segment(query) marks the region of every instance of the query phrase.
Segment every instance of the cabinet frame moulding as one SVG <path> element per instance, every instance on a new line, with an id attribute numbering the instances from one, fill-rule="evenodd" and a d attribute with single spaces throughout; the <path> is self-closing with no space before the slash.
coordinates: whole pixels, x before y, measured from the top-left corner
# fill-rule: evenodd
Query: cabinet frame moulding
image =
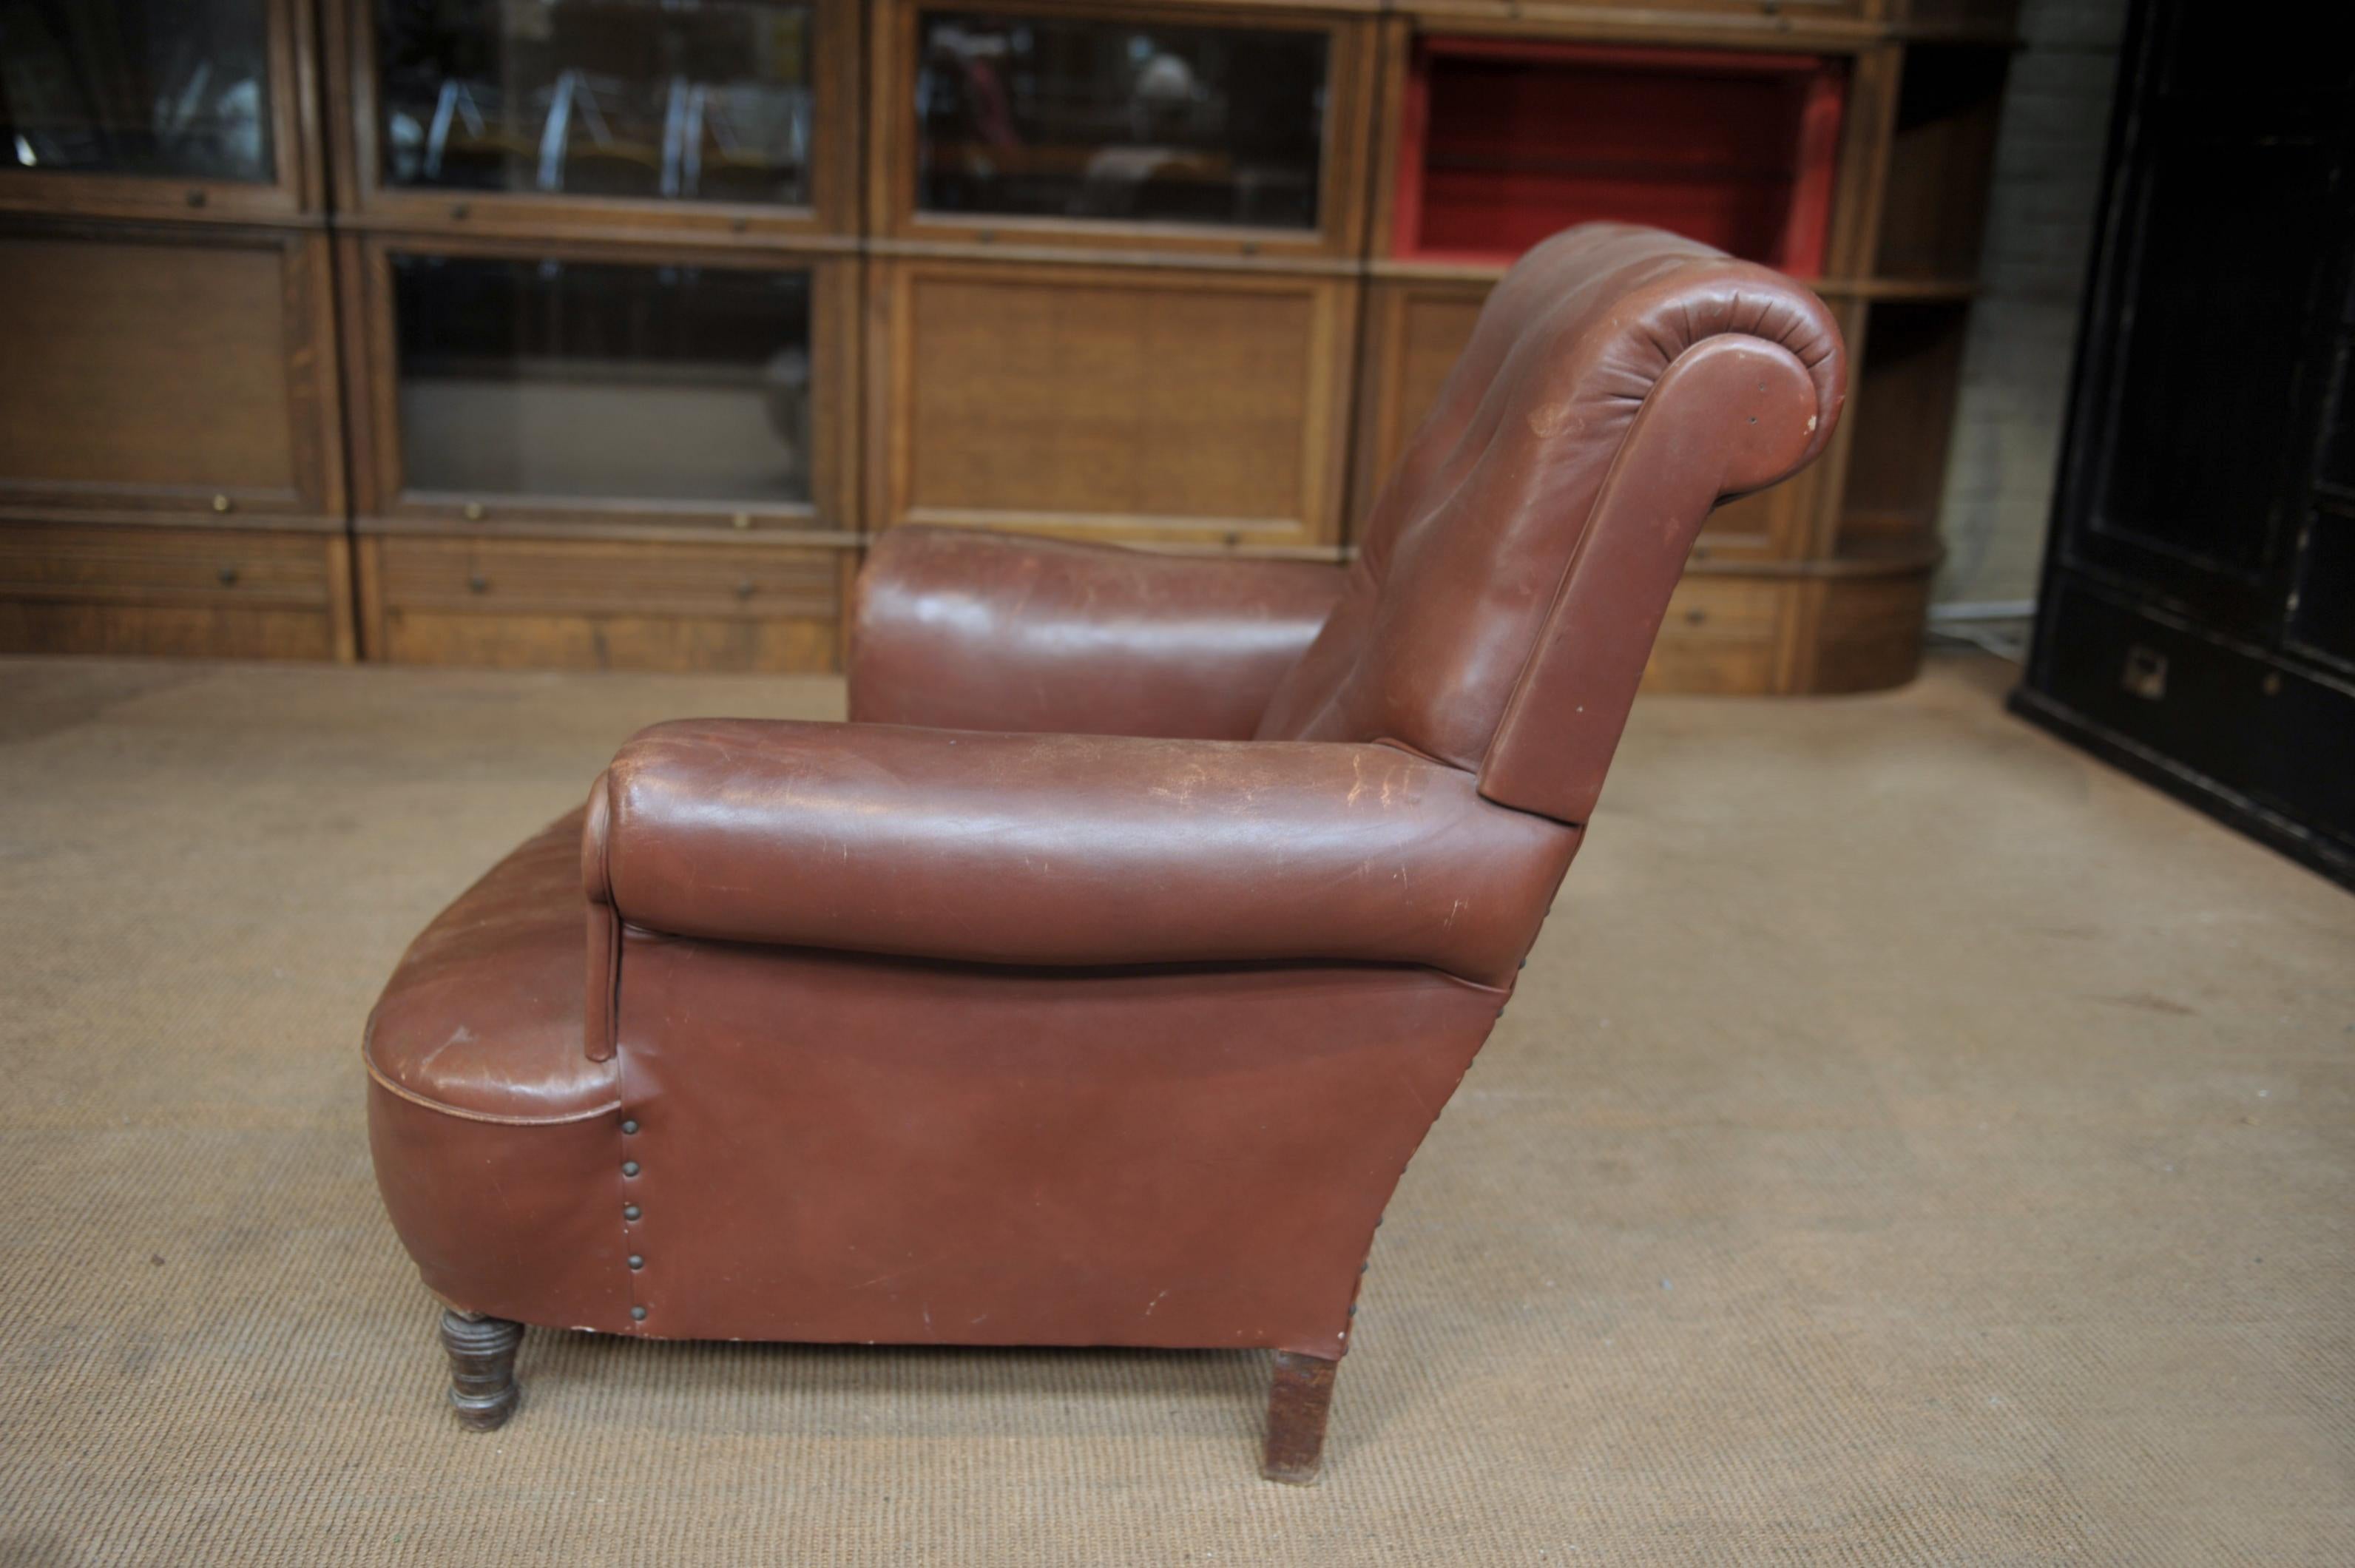
<path id="1" fill-rule="evenodd" d="M 1363 250 L 1368 194 L 1362 174 L 1372 139 L 1378 26 L 1371 6 L 1256 4 L 1202 5 L 1173 0 L 1146 5 L 1107 5 L 1096 0 L 1008 0 L 988 5 L 958 5 L 953 0 L 879 0 L 874 10 L 868 91 L 868 232 L 878 240 L 932 241 L 978 248 L 1127 251 L 1186 259 L 1224 256 L 1284 261 L 1328 260 L 1353 264 Z M 926 9 L 975 10 L 1073 20 L 1324 32 L 1328 37 L 1327 102 L 1319 155 L 1317 226 L 1314 230 L 1014 215 L 951 216 L 923 212 L 918 206 L 917 155 L 921 136 L 914 107 L 919 15 Z"/>
<path id="2" fill-rule="evenodd" d="M 858 529 L 858 262 L 835 250 L 773 246 L 763 249 L 662 247 L 551 237 L 537 240 L 484 234 L 369 234 L 339 237 L 339 273 L 346 336 L 355 531 L 363 535 L 421 534 L 720 542 L 746 545 L 856 549 L 862 541 Z M 589 497 L 506 493 L 412 492 L 404 487 L 400 448 L 399 366 L 391 267 L 394 253 L 645 266 L 697 266 L 753 272 L 805 270 L 811 273 L 811 483 L 808 501 L 789 503 Z"/>
<path id="3" fill-rule="evenodd" d="M 324 226 L 327 175 L 317 151 L 323 146 L 317 62 L 319 58 L 311 0 L 264 0 L 269 101 L 273 178 L 267 183 L 141 175 L 46 173 L 0 165 L 0 212 L 155 219 L 208 224 L 275 224 L 315 228 Z"/>
<path id="4" fill-rule="evenodd" d="M 14 241 L 155 246 L 161 251 L 252 251 L 279 257 L 290 485 L 222 484 L 134 485 L 0 477 L 0 519 L 342 533 L 346 526 L 345 454 L 340 428 L 338 349 L 330 242 L 324 231 L 283 227 L 164 225 L 125 221 L 0 217 L 0 245 Z"/>
<path id="5" fill-rule="evenodd" d="M 783 241 L 853 250 L 860 224 L 862 6 L 858 0 L 810 0 L 816 47 L 812 55 L 811 198 L 806 206 L 387 186 L 382 180 L 375 5 L 371 0 L 324 0 L 330 100 L 343 110 L 329 120 L 338 229 L 540 239 L 554 237 L 763 249 Z"/>

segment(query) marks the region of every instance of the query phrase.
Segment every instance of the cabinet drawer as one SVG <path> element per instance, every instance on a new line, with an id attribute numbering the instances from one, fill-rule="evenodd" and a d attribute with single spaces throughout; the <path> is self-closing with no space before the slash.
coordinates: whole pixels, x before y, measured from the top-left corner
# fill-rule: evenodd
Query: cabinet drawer
<path id="1" fill-rule="evenodd" d="M 144 603 L 165 603 L 325 609 L 329 604 L 331 572 L 326 541 L 300 534 L 176 528 L 26 526 L 0 528 L 0 595 L 14 599 Z"/>
<path id="2" fill-rule="evenodd" d="M 837 551 L 716 547 L 396 539 L 384 541 L 383 589 L 388 605 L 488 613 L 623 613 L 651 616 L 691 615 L 749 618 L 835 614 L 838 603 Z"/>
<path id="3" fill-rule="evenodd" d="M 347 548 L 341 536 L 172 528 L 29 524 L 0 526 L 0 651 L 256 658 L 348 658 L 352 652 Z"/>
<path id="4" fill-rule="evenodd" d="M 620 542 L 389 537 L 363 541 L 364 607 L 372 653 L 398 662 L 542 667 L 817 671 L 837 669 L 843 581 L 854 557 L 849 550 Z"/>
<path id="5" fill-rule="evenodd" d="M 1643 688 L 1647 691 L 1756 695 L 1775 689 L 1777 650 L 1782 620 L 1793 584 L 1780 581 L 1688 575 L 1675 590 L 1646 668 Z"/>

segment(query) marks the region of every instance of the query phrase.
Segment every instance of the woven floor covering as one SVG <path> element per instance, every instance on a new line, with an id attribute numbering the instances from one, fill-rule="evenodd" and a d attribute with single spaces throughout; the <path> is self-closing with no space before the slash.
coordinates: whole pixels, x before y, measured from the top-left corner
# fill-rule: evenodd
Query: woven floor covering
<path id="1" fill-rule="evenodd" d="M 534 1329 L 521 1353 L 522 1413 L 490 1436 L 454 1424 L 430 1304 L 380 1212 L 365 1144 L 358 1040 L 365 1014 L 408 938 L 495 857 L 574 802 L 623 737 L 664 716 L 839 714 L 838 681 L 0 660 L 0 1563 L 1342 1564 L 2355 1563 L 2355 898 L 2002 714 L 2009 667 L 1973 658 L 1883 697 L 1816 700 L 1646 699 L 1514 1004 L 1405 1179 L 1380 1233 L 1317 1488 L 1256 1478 L 1265 1356 L 636 1344 Z"/>

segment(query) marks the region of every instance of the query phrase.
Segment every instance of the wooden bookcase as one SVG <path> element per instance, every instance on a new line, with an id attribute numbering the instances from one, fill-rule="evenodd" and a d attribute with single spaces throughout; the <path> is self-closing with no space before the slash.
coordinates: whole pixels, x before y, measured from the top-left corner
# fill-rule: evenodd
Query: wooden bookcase
<path id="1" fill-rule="evenodd" d="M 1842 320 L 1855 360 L 1849 418 L 1828 457 L 1792 483 L 1721 508 L 1698 547 L 1653 665 L 1657 688 L 1749 692 L 1853 689 L 1905 679 L 1919 654 L 1946 449 L 2011 29 L 2010 0 L 731 0 L 440 8 L 335 0 L 200 0 L 260 80 L 240 179 L 132 151 L 89 168 L 0 171 L 0 330 L 21 347 L 0 390 L 0 645 L 697 668 L 839 668 L 847 588 L 868 540 L 905 522 L 1017 529 L 1171 549 L 1340 560 L 1497 276 L 1534 238 L 1591 217 L 1657 222 L 1806 277 Z M 138 21 L 162 0 L 107 0 L 88 9 Z"/>
<path id="2" fill-rule="evenodd" d="M 355 653 L 331 264 L 325 223 L 310 6 L 302 0 L 126 1 L 48 10 L 11 34 L 16 80 L 40 89 L 6 104 L 8 162 L 0 167 L 0 650 L 348 658 Z"/>
<path id="3" fill-rule="evenodd" d="M 329 6 L 338 270 L 346 364 L 360 640 L 368 656 L 400 662 L 766 670 L 839 668 L 845 591 L 857 565 L 858 91 L 863 18 L 852 0 L 752 0 L 699 7 L 549 5 L 522 27 L 508 12 L 482 8 L 474 26 L 355 0 Z"/>
<path id="4" fill-rule="evenodd" d="M 1803 277 L 1839 317 L 1852 353 L 1851 398 L 1841 431 L 1824 458 L 1793 482 L 1721 507 L 1705 531 L 1664 627 L 1649 677 L 1656 688 L 1745 693 L 1856 690 L 1902 683 L 1917 667 L 1933 573 L 1941 556 L 1936 522 L 2009 43 L 2008 6 L 1952 5 L 1906 11 L 1885 0 L 1817 5 L 1689 5 L 1674 24 L 1614 5 L 1487 5 L 1473 0 L 1437 0 L 1386 18 L 1385 80 L 1354 465 L 1352 517 L 1359 520 L 1468 335 L 1480 303 L 1519 244 L 1587 217 L 1656 222 Z"/>

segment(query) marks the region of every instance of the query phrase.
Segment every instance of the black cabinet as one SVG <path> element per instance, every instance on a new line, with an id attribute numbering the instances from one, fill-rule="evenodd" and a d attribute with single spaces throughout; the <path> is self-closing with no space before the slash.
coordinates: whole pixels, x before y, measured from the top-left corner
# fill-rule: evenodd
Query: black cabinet
<path id="1" fill-rule="evenodd" d="M 2317 23 L 2336 36 L 2294 48 L 2226 47 L 2248 32 L 2243 10 L 2211 0 L 2143 0 L 2129 30 L 2094 275 L 2032 653 L 2015 710 L 2355 887 L 2355 384 L 2349 384 L 2355 336 L 2355 23 L 2332 16 Z"/>

